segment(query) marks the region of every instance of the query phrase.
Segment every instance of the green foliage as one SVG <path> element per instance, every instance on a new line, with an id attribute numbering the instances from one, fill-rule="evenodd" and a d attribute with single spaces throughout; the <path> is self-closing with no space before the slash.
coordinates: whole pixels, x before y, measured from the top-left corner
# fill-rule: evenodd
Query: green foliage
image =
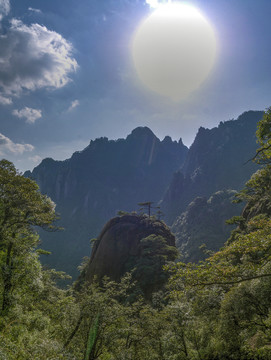
<path id="1" fill-rule="evenodd" d="M 52 358 L 61 348 L 61 343 L 57 343 L 59 330 L 55 324 L 60 314 L 56 312 L 60 305 L 68 306 L 70 298 L 65 296 L 63 292 L 55 287 L 55 278 L 64 275 L 53 271 L 44 271 L 39 260 L 39 255 L 45 252 L 37 248 L 39 238 L 35 229 L 39 227 L 50 230 L 54 229 L 53 222 L 56 218 L 54 209 L 55 205 L 50 199 L 40 193 L 37 185 L 34 181 L 25 178 L 17 172 L 12 163 L 2 159 L 0 163 L 0 257 L 1 274 L 0 279 L 0 332 L 1 356 L 5 359 L 27 359 L 31 358 L 44 359 Z"/>
<path id="2" fill-rule="evenodd" d="M 177 280 L 181 279 L 182 286 L 195 287 L 193 286 L 202 287 L 209 285 L 216 285 L 225 286 L 234 285 L 249 280 L 263 278 L 271 276 L 267 266 L 271 259 L 271 220 L 257 217 L 247 223 L 247 230 L 250 229 L 250 233 L 237 235 L 234 241 L 229 243 L 219 251 L 204 261 L 198 264 L 185 264 L 179 263 L 170 269 L 173 273 L 171 280 L 173 283 Z"/>
<path id="3" fill-rule="evenodd" d="M 150 298 L 153 292 L 155 292 L 162 288 L 165 284 L 168 278 L 168 276 L 163 269 L 163 266 L 167 263 L 175 260 L 178 256 L 178 252 L 175 246 L 169 246 L 165 238 L 160 235 L 154 235 L 154 234 L 140 240 L 140 257 L 133 269 L 133 277 L 137 282 L 141 290 L 146 297 Z"/>
<path id="4" fill-rule="evenodd" d="M 258 215 L 262 215 L 271 216 L 271 165 L 267 165 L 256 172 L 246 184 L 243 190 L 237 194 L 237 198 L 243 202 L 246 202 L 246 206 L 243 213 L 243 218 L 248 220 Z"/>
<path id="5" fill-rule="evenodd" d="M 53 229 L 52 223 L 56 218 L 54 209 L 55 205 L 50 199 L 40 193 L 37 184 L 33 181 L 24 177 L 18 173 L 12 163 L 2 159 L 0 162 L 0 264 L 1 268 L 0 285 L 0 302 L 1 306 L 0 311 L 3 313 L 7 312 L 14 303 L 16 303 L 16 298 L 23 296 L 25 291 L 33 287 L 38 287 L 40 283 L 41 273 L 41 266 L 38 259 L 38 252 L 35 251 L 39 242 L 39 238 L 33 226 L 51 230 Z"/>
<path id="6" fill-rule="evenodd" d="M 95 343 L 97 335 L 99 323 L 99 314 L 98 314 L 93 325 L 90 327 L 88 340 L 86 354 L 85 359 L 88 360 L 91 352 Z"/>
<path id="7" fill-rule="evenodd" d="M 129 214 L 129 212 L 121 210 L 120 209 L 117 213 L 118 216 L 123 216 Z"/>
<path id="8" fill-rule="evenodd" d="M 267 164 L 254 174 L 241 192 L 237 194 L 237 201 L 246 203 L 242 216 L 234 216 L 228 223 L 238 225 L 227 242 L 225 246 L 205 260 L 197 264 L 190 263 L 186 264 L 181 263 L 166 268 L 171 272 L 170 285 L 172 299 L 181 299 L 182 303 L 190 307 L 190 326 L 193 318 L 192 330 L 196 343 L 191 340 L 189 330 L 185 334 L 189 351 L 189 358 L 206 359 L 262 359 L 266 360 L 270 358 L 271 328 L 271 224 L 270 216 L 271 212 L 271 168 L 269 164 L 271 155 L 271 109 L 268 109 L 258 127 L 257 135 L 261 146 L 258 150 L 255 158 L 258 163 Z"/>
<path id="9" fill-rule="evenodd" d="M 256 162 L 260 163 L 261 164 L 266 164 L 270 163 L 271 153 L 271 107 L 269 107 L 265 112 L 263 117 L 262 120 L 260 120 L 258 124 L 258 128 L 256 133 L 260 146 L 261 147 L 257 149 L 257 152 L 255 158 Z"/>

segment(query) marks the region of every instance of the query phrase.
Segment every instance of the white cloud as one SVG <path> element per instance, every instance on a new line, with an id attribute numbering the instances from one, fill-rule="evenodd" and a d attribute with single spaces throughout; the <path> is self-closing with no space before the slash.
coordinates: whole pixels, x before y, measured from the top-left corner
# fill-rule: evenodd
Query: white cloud
<path id="1" fill-rule="evenodd" d="M 10 4 L 9 0 L 0 0 L 0 20 L 1 22 L 2 18 L 8 14 L 10 10 Z"/>
<path id="2" fill-rule="evenodd" d="M 2 96 L 0 93 L 0 104 L 4 105 L 8 105 L 12 104 L 12 99 L 8 97 Z"/>
<path id="3" fill-rule="evenodd" d="M 72 45 L 57 32 L 48 30 L 46 27 L 38 24 L 26 25 L 19 20 L 11 19 L 11 26 L 5 34 L 0 36 L 0 95 L 3 97 L 18 96 L 25 90 L 32 91 L 42 88 L 49 88 L 54 89 L 63 87 L 70 81 L 69 74 L 77 69 L 78 65 L 76 61 L 72 56 Z"/>
<path id="4" fill-rule="evenodd" d="M 27 123 L 34 124 L 36 120 L 42 117 L 42 111 L 40 110 L 27 107 L 24 108 L 20 110 L 13 110 L 12 114 L 20 118 L 25 118 Z"/>
<path id="5" fill-rule="evenodd" d="M 70 107 L 68 108 L 68 112 L 70 112 L 70 111 L 78 106 L 79 106 L 80 103 L 79 100 L 74 100 L 73 102 L 72 100 Z"/>
<path id="6" fill-rule="evenodd" d="M 34 155 L 36 156 L 29 157 L 28 159 L 36 164 L 37 163 L 38 163 L 43 159 L 38 155 Z"/>
<path id="7" fill-rule="evenodd" d="M 42 13 L 40 9 L 36 9 L 36 8 L 29 7 L 28 10 L 32 12 L 38 13 Z"/>
<path id="8" fill-rule="evenodd" d="M 17 155 L 23 154 L 24 152 L 29 151 L 33 151 L 34 147 L 33 145 L 29 144 L 24 144 L 14 143 L 12 140 L 0 133 L 0 156 L 5 156 L 10 154 Z"/>

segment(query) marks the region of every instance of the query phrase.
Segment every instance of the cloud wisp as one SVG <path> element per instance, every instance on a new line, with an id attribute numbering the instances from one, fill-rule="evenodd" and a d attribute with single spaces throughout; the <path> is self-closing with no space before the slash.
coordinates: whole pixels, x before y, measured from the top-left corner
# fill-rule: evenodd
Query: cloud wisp
<path id="1" fill-rule="evenodd" d="M 80 104 L 79 100 L 74 100 L 73 102 L 72 100 L 70 107 L 68 108 L 68 112 L 72 111 L 72 110 L 80 105 Z"/>
<path id="2" fill-rule="evenodd" d="M 37 9 L 35 8 L 29 7 L 28 10 L 32 12 L 41 14 L 43 12 L 39 9 Z"/>
<path id="3" fill-rule="evenodd" d="M 0 156 L 3 156 L 1 157 L 7 156 L 11 154 L 16 155 L 20 155 L 24 153 L 25 152 L 32 151 L 34 150 L 34 146 L 30 144 L 26 144 L 14 143 L 11 139 L 0 133 Z"/>
<path id="4" fill-rule="evenodd" d="M 12 96 L 19 96 L 25 91 L 32 91 L 43 88 L 57 89 L 66 85 L 70 80 L 69 75 L 77 69 L 78 65 L 76 61 L 72 56 L 72 45 L 58 33 L 38 24 L 26 25 L 21 21 L 16 19 L 12 19 L 10 27 L 5 34 L 0 36 L 0 46 L 1 50 L 0 57 L 0 94 L 2 101 L 1 103 L 8 104 L 9 100 Z"/>
<path id="5" fill-rule="evenodd" d="M 4 105 L 8 105 L 12 104 L 12 99 L 9 97 L 2 96 L 0 93 L 0 104 Z"/>
<path id="6" fill-rule="evenodd" d="M 10 1 L 8 0 L 0 0 L 0 22 L 4 16 L 8 15 L 8 14 L 10 11 Z"/>
<path id="7" fill-rule="evenodd" d="M 20 110 L 18 110 L 16 109 L 12 111 L 13 115 L 19 118 L 25 118 L 27 123 L 32 124 L 34 124 L 36 120 L 42 117 L 42 111 L 40 110 L 27 107 L 24 108 Z"/>
<path id="8" fill-rule="evenodd" d="M 35 155 L 28 158 L 28 159 L 34 163 L 36 164 L 40 162 L 41 162 L 42 159 L 41 156 L 37 155 Z"/>

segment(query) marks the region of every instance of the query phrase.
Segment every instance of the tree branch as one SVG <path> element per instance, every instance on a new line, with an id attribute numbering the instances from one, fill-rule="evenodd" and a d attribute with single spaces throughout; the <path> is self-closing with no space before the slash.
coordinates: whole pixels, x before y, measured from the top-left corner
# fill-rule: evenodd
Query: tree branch
<path id="1" fill-rule="evenodd" d="M 256 154 L 250 159 L 246 161 L 243 165 L 246 165 L 248 162 L 253 161 L 257 158 L 260 153 L 271 148 L 271 144 L 270 143 L 267 147 L 261 148 L 256 150 Z"/>

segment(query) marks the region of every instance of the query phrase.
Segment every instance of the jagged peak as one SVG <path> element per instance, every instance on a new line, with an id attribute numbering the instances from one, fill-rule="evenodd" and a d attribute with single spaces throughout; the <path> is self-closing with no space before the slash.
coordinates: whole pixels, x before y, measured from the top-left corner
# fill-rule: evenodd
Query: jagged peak
<path id="1" fill-rule="evenodd" d="M 162 141 L 164 143 L 172 143 L 173 142 L 171 137 L 167 135 L 167 137 L 166 135 Z"/>
<path id="2" fill-rule="evenodd" d="M 181 137 L 178 142 L 179 145 L 181 145 L 185 146 Z"/>
<path id="3" fill-rule="evenodd" d="M 126 139 L 134 138 L 138 138 L 147 137 L 157 138 L 153 132 L 147 127 L 145 126 L 146 127 L 141 126 L 143 127 L 138 127 L 133 130 L 132 130 L 131 134 L 128 135 Z"/>
<path id="4" fill-rule="evenodd" d="M 90 140 L 90 144 L 97 143 L 107 143 L 109 141 L 108 137 L 98 137 L 100 138 L 96 138 L 95 140 Z"/>
<path id="5" fill-rule="evenodd" d="M 50 157 L 46 157 L 48 158 L 45 158 L 41 161 L 39 165 L 37 165 L 34 169 L 38 168 L 51 166 L 57 163 L 62 163 L 66 161 L 67 160 L 54 160 L 54 159 Z"/>

